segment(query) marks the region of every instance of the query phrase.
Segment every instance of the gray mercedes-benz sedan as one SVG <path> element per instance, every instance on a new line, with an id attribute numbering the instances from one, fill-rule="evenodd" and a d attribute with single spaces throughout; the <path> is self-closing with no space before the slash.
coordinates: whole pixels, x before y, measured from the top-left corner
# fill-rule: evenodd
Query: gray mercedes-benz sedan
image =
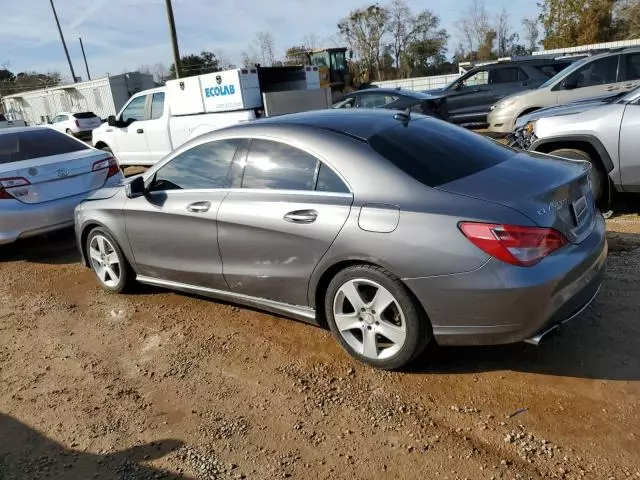
<path id="1" fill-rule="evenodd" d="M 76 208 L 76 235 L 82 255 L 104 288 L 121 293 L 135 281 L 253 306 L 329 327 L 343 347 L 357 359 L 382 369 L 396 369 L 415 359 L 433 340 L 442 345 L 484 345 L 527 341 L 536 343 L 546 332 L 580 313 L 596 296 L 601 284 L 607 251 L 604 220 L 595 208 L 588 181 L 589 163 L 577 161 L 547 161 L 532 153 L 518 152 L 479 135 L 432 118 L 389 111 L 327 110 L 271 118 L 215 131 L 189 142 L 125 186 L 101 190 Z"/>

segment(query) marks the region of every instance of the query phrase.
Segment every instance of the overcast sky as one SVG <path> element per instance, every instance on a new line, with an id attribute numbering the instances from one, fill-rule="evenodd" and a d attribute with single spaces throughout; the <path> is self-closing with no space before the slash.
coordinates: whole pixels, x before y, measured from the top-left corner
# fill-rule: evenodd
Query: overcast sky
<path id="1" fill-rule="evenodd" d="M 372 3 L 360 0 L 172 0 L 181 54 L 196 53 L 206 49 L 216 52 L 232 63 L 239 63 L 242 50 L 246 50 L 257 31 L 271 31 L 275 36 L 278 55 L 282 55 L 287 47 L 301 42 L 305 35 L 314 34 L 321 39 L 335 38 L 337 22 L 352 9 Z M 163 0 L 54 0 L 76 73 L 86 79 L 78 38 L 82 37 L 93 77 L 119 73 L 159 62 L 169 65 L 172 59 Z M 33 70 L 40 71 L 60 71 L 65 77 L 70 75 L 48 0 L 2 1 L 0 31 L 0 66 L 6 66 L 14 72 Z M 456 24 L 467 4 L 467 0 L 407 0 L 415 10 L 427 8 L 441 17 L 442 25 L 451 33 L 450 51 L 458 42 Z M 521 18 L 537 14 L 534 0 L 492 0 L 487 2 L 487 8 L 494 18 L 504 6 L 508 9 L 515 30 L 521 32 Z"/>

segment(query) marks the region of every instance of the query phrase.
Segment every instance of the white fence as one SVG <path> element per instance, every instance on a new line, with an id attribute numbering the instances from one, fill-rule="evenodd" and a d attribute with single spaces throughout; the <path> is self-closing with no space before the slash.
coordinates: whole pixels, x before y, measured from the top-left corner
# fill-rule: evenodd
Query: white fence
<path id="1" fill-rule="evenodd" d="M 444 75 L 421 77 L 374 82 L 372 83 L 381 88 L 398 88 L 415 91 L 422 91 L 436 89 L 444 87 L 459 77 L 459 74 L 447 74 L 449 75 Z"/>

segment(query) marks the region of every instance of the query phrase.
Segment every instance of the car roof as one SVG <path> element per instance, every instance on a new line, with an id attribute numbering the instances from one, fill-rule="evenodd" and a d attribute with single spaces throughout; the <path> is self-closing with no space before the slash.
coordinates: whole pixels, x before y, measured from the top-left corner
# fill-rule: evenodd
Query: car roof
<path id="1" fill-rule="evenodd" d="M 400 95 L 414 98 L 419 99 L 427 99 L 430 97 L 423 93 L 409 90 L 405 90 L 396 88 L 371 88 L 352 92 L 352 93 L 345 95 L 346 96 L 356 95 L 368 93 L 375 93 L 393 95 Z"/>
<path id="2" fill-rule="evenodd" d="M 12 133 L 30 132 L 38 130 L 54 130 L 50 128 L 43 126 L 22 126 L 18 127 L 12 127 L 0 129 L 0 135 Z"/>
<path id="3" fill-rule="evenodd" d="M 366 140 L 380 132 L 396 125 L 402 120 L 397 119 L 398 111 L 387 109 L 366 109 L 336 109 L 320 110 L 284 115 L 263 119 L 253 122 L 241 124 L 229 128 L 243 130 L 255 128 L 259 129 L 261 125 L 268 126 L 304 126 L 341 133 L 362 140 Z M 412 117 L 419 118 L 430 118 L 423 115 L 411 113 Z"/>

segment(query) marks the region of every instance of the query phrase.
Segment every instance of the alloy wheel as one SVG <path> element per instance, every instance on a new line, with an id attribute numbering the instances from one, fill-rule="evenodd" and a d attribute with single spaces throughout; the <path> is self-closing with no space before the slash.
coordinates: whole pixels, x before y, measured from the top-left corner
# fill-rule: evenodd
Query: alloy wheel
<path id="1" fill-rule="evenodd" d="M 401 350 L 406 340 L 406 326 L 404 314 L 399 303 L 389 290 L 378 283 L 371 280 L 361 278 L 347 281 L 338 290 L 334 298 L 333 307 L 333 316 L 338 330 L 345 341 L 357 352 L 367 358 L 374 360 L 383 360 L 394 356 Z"/>
<path id="2" fill-rule="evenodd" d="M 91 240 L 89 247 L 89 255 L 92 267 L 101 282 L 107 287 L 114 288 L 119 284 L 122 272 L 120 260 L 116 251 L 110 240 L 103 235 L 97 234 Z"/>

